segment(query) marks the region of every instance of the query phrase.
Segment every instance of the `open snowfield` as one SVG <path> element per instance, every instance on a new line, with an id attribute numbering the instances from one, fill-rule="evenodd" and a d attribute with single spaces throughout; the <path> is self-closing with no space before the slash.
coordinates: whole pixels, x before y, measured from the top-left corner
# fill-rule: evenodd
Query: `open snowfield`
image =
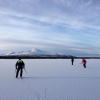
<path id="1" fill-rule="evenodd" d="M 4 59 L 1 59 L 0 62 L 0 100 L 100 100 L 100 60 L 94 59 L 87 59 L 87 68 L 82 68 L 81 59 L 75 59 L 74 65 L 71 65 L 71 60 L 69 59 L 32 59 L 26 60 L 28 59 L 21 59 L 25 62 L 26 68 L 27 73 L 23 72 L 23 79 L 16 79 L 15 76 L 15 64 L 17 60 L 18 59 L 12 59 L 8 60 Z"/>

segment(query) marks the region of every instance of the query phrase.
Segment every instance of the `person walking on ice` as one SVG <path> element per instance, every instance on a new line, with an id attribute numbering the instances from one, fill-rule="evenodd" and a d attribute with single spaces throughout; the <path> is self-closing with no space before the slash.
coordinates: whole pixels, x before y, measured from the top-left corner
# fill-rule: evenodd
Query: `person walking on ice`
<path id="1" fill-rule="evenodd" d="M 25 70 L 25 65 L 23 61 L 22 61 L 20 57 L 19 59 L 16 63 L 15 68 L 16 66 L 16 78 L 18 78 L 19 70 L 20 72 L 20 78 L 22 78 L 23 70 L 24 68 Z"/>
<path id="2" fill-rule="evenodd" d="M 73 65 L 74 60 L 73 56 L 71 59 L 72 65 Z"/>
<path id="3" fill-rule="evenodd" d="M 86 68 L 86 65 L 87 61 L 83 58 L 82 57 L 82 61 L 81 65 L 83 62 L 83 68 Z"/>

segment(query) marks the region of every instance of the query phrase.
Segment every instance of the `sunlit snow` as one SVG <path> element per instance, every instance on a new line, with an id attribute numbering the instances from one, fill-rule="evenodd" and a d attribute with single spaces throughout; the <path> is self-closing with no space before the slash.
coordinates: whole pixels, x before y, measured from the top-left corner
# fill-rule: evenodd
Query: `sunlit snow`
<path id="1" fill-rule="evenodd" d="M 100 100 L 100 61 L 96 59 L 87 59 L 87 69 L 83 68 L 82 64 L 79 63 L 81 63 L 81 59 L 75 59 L 74 65 L 71 65 L 71 60 L 69 59 L 25 59 L 21 59 L 25 62 L 27 74 L 23 69 L 23 79 L 18 78 L 17 80 L 15 77 L 15 64 L 17 60 L 18 59 L 1 59 L 0 62 L 0 100 Z"/>

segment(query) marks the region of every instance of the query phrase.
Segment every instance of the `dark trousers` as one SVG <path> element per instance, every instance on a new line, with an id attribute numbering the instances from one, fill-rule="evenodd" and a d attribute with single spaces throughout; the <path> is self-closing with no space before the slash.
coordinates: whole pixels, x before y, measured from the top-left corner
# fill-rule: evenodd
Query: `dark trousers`
<path id="1" fill-rule="evenodd" d="M 86 64 L 83 64 L 83 67 L 86 68 Z"/>
<path id="2" fill-rule="evenodd" d="M 72 60 L 72 64 L 73 66 L 73 62 Z"/>
<path id="3" fill-rule="evenodd" d="M 16 79 L 18 76 L 20 70 L 20 77 L 22 77 L 23 69 L 22 67 L 18 67 L 17 70 L 16 75 Z"/>

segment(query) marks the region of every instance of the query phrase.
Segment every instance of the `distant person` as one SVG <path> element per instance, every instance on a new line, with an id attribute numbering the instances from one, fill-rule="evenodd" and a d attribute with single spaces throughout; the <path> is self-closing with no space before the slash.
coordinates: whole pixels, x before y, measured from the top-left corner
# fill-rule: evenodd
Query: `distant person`
<path id="1" fill-rule="evenodd" d="M 24 68 L 25 70 L 25 65 L 23 61 L 22 61 L 20 57 L 19 59 L 16 63 L 15 68 L 16 66 L 16 78 L 18 78 L 19 70 L 20 72 L 20 78 L 22 78 L 23 70 Z"/>
<path id="2" fill-rule="evenodd" d="M 71 59 L 72 64 L 73 66 L 74 58 Z"/>
<path id="3" fill-rule="evenodd" d="M 82 57 L 83 68 L 86 68 L 86 65 L 87 61 L 83 58 Z"/>

